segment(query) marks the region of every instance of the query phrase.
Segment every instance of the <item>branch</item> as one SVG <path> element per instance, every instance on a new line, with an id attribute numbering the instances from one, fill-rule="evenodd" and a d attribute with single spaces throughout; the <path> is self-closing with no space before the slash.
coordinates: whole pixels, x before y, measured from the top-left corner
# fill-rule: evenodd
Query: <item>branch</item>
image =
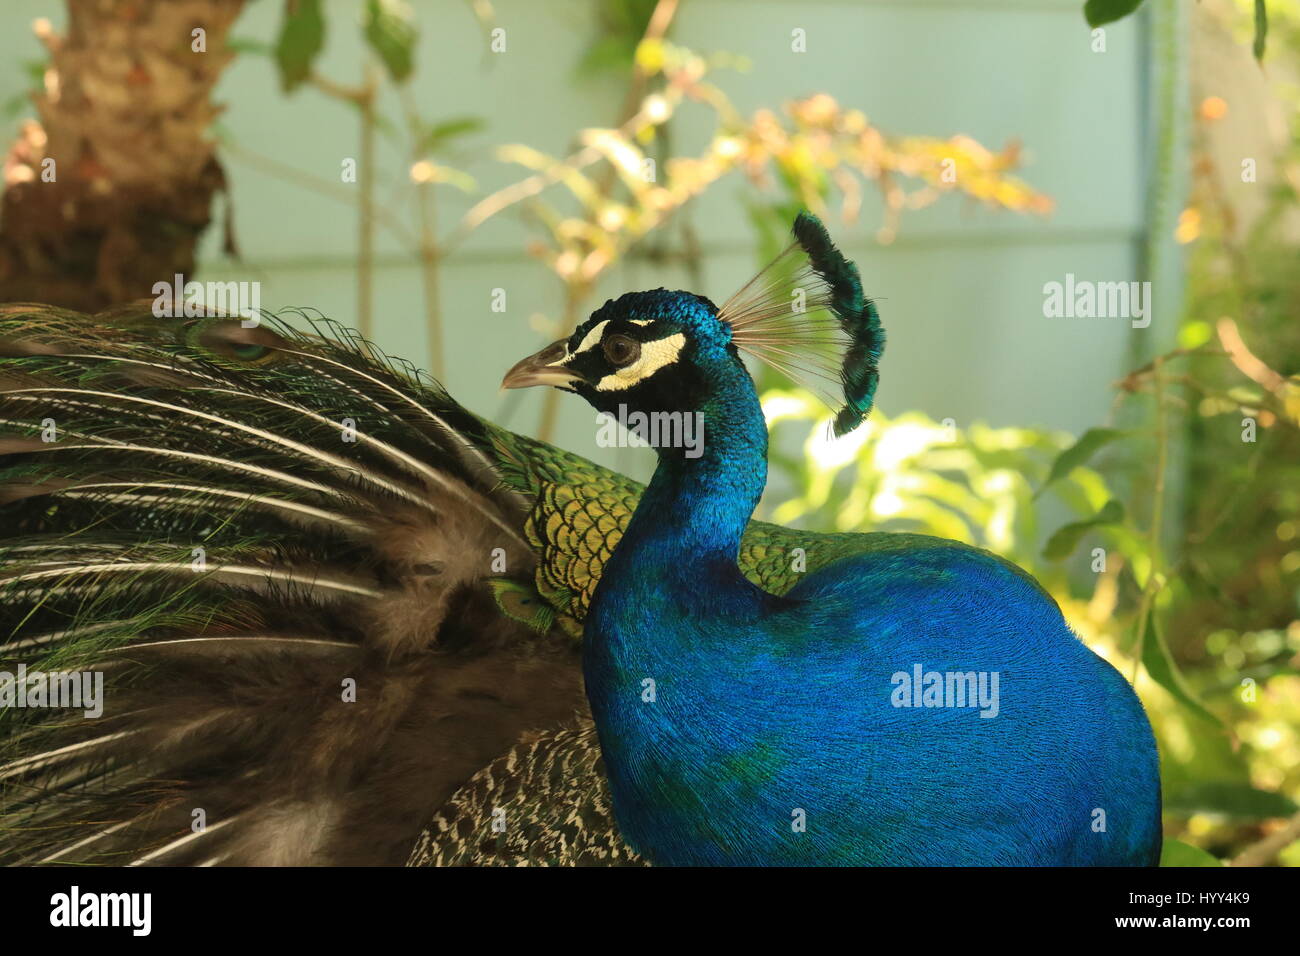
<path id="1" fill-rule="evenodd" d="M 1279 852 L 1300 838 L 1300 813 L 1297 813 L 1281 828 L 1249 846 L 1232 859 L 1229 865 L 1235 867 L 1250 867 L 1263 866 L 1274 860 Z"/>

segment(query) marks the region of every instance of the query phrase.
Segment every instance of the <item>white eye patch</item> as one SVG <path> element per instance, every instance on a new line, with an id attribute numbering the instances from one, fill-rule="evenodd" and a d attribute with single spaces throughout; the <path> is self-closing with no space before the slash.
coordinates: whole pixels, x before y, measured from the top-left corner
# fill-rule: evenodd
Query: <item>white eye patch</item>
<path id="1" fill-rule="evenodd" d="M 584 337 L 573 354 L 575 355 L 580 354 L 594 347 L 601 341 L 605 327 L 609 324 L 609 320 L 604 320 L 592 328 Z"/>
<path id="2" fill-rule="evenodd" d="M 602 378 L 594 387 L 600 391 L 611 391 L 629 389 L 664 367 L 673 363 L 677 360 L 686 342 L 685 334 L 677 333 L 665 338 L 642 343 L 640 356 L 637 361 Z M 593 333 L 602 328 L 598 326 Z"/>

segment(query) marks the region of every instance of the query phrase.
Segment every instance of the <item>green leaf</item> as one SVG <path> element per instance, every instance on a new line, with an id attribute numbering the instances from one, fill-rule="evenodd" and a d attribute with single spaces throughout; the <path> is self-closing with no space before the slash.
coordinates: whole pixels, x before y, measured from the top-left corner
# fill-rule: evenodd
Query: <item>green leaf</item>
<path id="1" fill-rule="evenodd" d="M 1070 555 L 1087 532 L 1098 526 L 1118 524 L 1124 520 L 1125 510 L 1121 502 L 1111 499 L 1091 518 L 1066 524 L 1052 534 L 1043 549 L 1043 557 L 1048 560 L 1061 560 Z"/>
<path id="2" fill-rule="evenodd" d="M 364 19 L 364 34 L 367 42 L 381 60 L 393 81 L 400 84 L 409 79 L 414 70 L 414 52 L 417 35 L 414 19 L 410 8 L 400 0 L 367 0 Z"/>
<path id="3" fill-rule="evenodd" d="M 1172 838 L 1164 838 L 1162 852 L 1159 863 L 1160 867 L 1220 867 L 1224 865 L 1221 861 L 1202 849 Z"/>
<path id="4" fill-rule="evenodd" d="M 1123 18 L 1134 13 L 1144 0 L 1087 0 L 1084 6 L 1084 15 L 1089 25 L 1094 28 Z"/>
<path id="5" fill-rule="evenodd" d="M 310 76 L 313 63 L 323 48 L 325 25 L 321 10 L 320 0 L 290 0 L 286 4 L 284 18 L 274 52 L 282 88 L 286 93 L 291 92 L 299 86 Z"/>
<path id="6" fill-rule="evenodd" d="M 1256 821 L 1289 817 L 1299 809 L 1294 801 L 1280 793 L 1258 789 L 1245 783 L 1216 781 L 1192 784 L 1167 796 L 1164 806 L 1166 811 L 1179 815 L 1190 815 L 1196 813 L 1212 813 L 1243 821 Z"/>
<path id="7" fill-rule="evenodd" d="M 481 117 L 466 116 L 451 119 L 428 126 L 422 133 L 416 149 L 422 153 L 434 153 L 444 148 L 454 139 L 477 131 L 485 125 Z"/>
<path id="8" fill-rule="evenodd" d="M 1125 435 L 1125 431 L 1108 428 L 1093 428 L 1087 430 L 1074 444 L 1060 453 L 1052 464 L 1048 477 L 1043 485 L 1035 494 L 1035 499 L 1041 495 L 1052 483 L 1065 477 L 1076 468 L 1084 464 L 1101 448 Z"/>
<path id="9" fill-rule="evenodd" d="M 1253 52 L 1257 61 L 1261 61 L 1264 54 L 1268 27 L 1267 13 L 1265 0 L 1255 0 L 1255 28 L 1253 46 Z"/>
<path id="10" fill-rule="evenodd" d="M 1181 705 L 1201 719 L 1216 726 L 1222 727 L 1222 722 L 1202 704 L 1186 682 L 1171 654 L 1163 635 L 1158 628 L 1155 614 L 1153 609 L 1148 615 L 1145 638 L 1142 643 L 1142 661 L 1151 677 L 1171 694 Z"/>

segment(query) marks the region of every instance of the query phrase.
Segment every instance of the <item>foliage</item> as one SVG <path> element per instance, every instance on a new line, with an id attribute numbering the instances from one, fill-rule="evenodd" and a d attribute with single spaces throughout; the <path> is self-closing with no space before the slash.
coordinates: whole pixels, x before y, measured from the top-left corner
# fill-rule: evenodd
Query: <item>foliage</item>
<path id="1" fill-rule="evenodd" d="M 770 508 L 770 520 L 820 531 L 907 530 L 955 539 L 1000 553 L 1040 576 L 1063 578 L 1060 568 L 1044 561 L 1034 545 L 1041 534 L 1034 490 L 1043 483 L 1057 457 L 1071 444 L 1068 434 L 1016 427 L 994 428 L 976 423 L 965 429 L 909 411 L 892 418 L 878 408 L 856 431 L 836 440 L 828 429 L 832 417 L 820 400 L 803 389 L 770 389 L 763 394 L 763 408 L 772 432 L 772 467 L 792 492 Z M 1080 516 L 1091 514 L 1109 499 L 1110 491 L 1096 471 L 1080 466 L 1054 486 L 1053 492 L 1068 511 Z M 805 436 L 801 456 L 787 453 L 791 437 Z"/>
<path id="2" fill-rule="evenodd" d="M 1189 249 L 1189 308 L 1180 334 L 1184 347 L 1208 346 L 1190 358 L 1185 385 L 1188 494 L 1184 497 L 1181 578 L 1164 618 L 1172 650 L 1194 683 L 1223 700 L 1216 709 L 1230 726 L 1233 752 L 1207 773 L 1193 760 L 1186 766 L 1188 785 L 1198 793 L 1229 780 L 1249 787 L 1212 814 L 1184 813 L 1180 826 L 1211 850 L 1269 833 L 1277 824 L 1259 821 L 1294 814 L 1300 794 L 1300 475 L 1300 332 L 1294 319 L 1300 310 L 1300 242 L 1294 225 L 1300 212 L 1300 97 L 1285 80 L 1273 80 L 1273 96 L 1289 129 L 1270 179 L 1245 187 L 1238 168 L 1218 169 L 1206 136 L 1221 114 L 1201 109 L 1192 201 L 1184 216 L 1201 223 Z M 1272 3 L 1275 70 L 1295 69 L 1297 45 L 1285 42 L 1300 37 L 1300 5 Z M 1236 179 L 1240 189 L 1269 197 L 1262 211 L 1247 221 L 1224 183 Z M 1238 2 L 1232 26 L 1241 36 L 1250 33 L 1253 4 Z M 1246 801 L 1243 794 L 1262 792 L 1282 800 L 1273 804 Z M 1280 854 L 1283 863 L 1300 864 L 1300 845 Z"/>
<path id="3" fill-rule="evenodd" d="M 961 193 L 1001 209 L 1046 214 L 1052 201 L 1008 174 L 1019 162 L 1019 147 L 1012 143 L 996 154 L 967 137 L 891 137 L 874 127 L 862 111 L 843 107 L 827 93 L 788 102 L 779 113 L 763 108 L 743 118 L 711 76 L 719 67 L 744 63 L 726 55 L 706 56 L 657 38 L 638 45 L 635 61 L 645 78 L 658 82 L 658 91 L 647 94 L 632 117 L 617 129 L 590 128 L 579 132 L 580 149 L 573 157 L 553 157 L 522 143 L 499 147 L 498 157 L 536 172 L 537 186 L 562 185 L 577 206 L 575 210 L 528 191 L 529 211 L 546 232 L 546 243 L 533 248 L 562 281 L 585 289 L 641 239 L 727 173 L 740 170 L 761 191 L 779 182 L 797 205 L 825 215 L 832 185 L 841 192 L 841 216 L 852 221 L 859 212 L 864 181 L 877 186 L 888 214 L 881 238 L 892 239 L 901 210 L 929 205 L 945 193 Z M 669 156 L 661 172 L 652 154 L 672 117 L 688 103 L 712 110 L 716 124 L 707 146 L 695 156 Z M 491 197 L 465 217 L 473 226 L 500 207 Z M 621 189 L 608 189 L 600 180 L 611 172 Z M 909 192 L 903 181 L 915 181 L 919 185 Z"/>

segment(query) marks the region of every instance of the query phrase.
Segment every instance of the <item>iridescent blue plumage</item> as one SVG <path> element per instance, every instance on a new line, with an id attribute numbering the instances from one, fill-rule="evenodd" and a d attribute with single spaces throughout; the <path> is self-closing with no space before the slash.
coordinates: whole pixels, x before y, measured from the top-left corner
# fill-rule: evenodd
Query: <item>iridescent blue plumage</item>
<path id="1" fill-rule="evenodd" d="M 925 536 L 873 534 L 866 553 L 824 566 L 781 597 L 766 593 L 744 577 L 735 564 L 740 538 L 766 484 L 766 429 L 754 386 L 737 353 L 732 329 L 705 298 L 660 290 L 611 301 L 569 339 L 561 359 L 544 367 L 599 408 L 698 413 L 704 421 L 704 454 L 694 458 L 673 447 L 659 448 L 659 466 L 597 586 L 585 624 L 584 672 L 620 827 L 630 844 L 658 864 L 1133 865 L 1156 864 L 1161 848 L 1156 745 L 1139 701 L 1116 669 L 1078 642 L 1050 597 L 1023 571 L 984 551 Z M 831 288 L 831 307 L 859 350 L 845 379 L 847 407 L 837 417 L 837 432 L 852 427 L 870 407 L 882 334 L 852 266 L 838 254 L 820 226 L 802 225 L 795 234 Z"/>

